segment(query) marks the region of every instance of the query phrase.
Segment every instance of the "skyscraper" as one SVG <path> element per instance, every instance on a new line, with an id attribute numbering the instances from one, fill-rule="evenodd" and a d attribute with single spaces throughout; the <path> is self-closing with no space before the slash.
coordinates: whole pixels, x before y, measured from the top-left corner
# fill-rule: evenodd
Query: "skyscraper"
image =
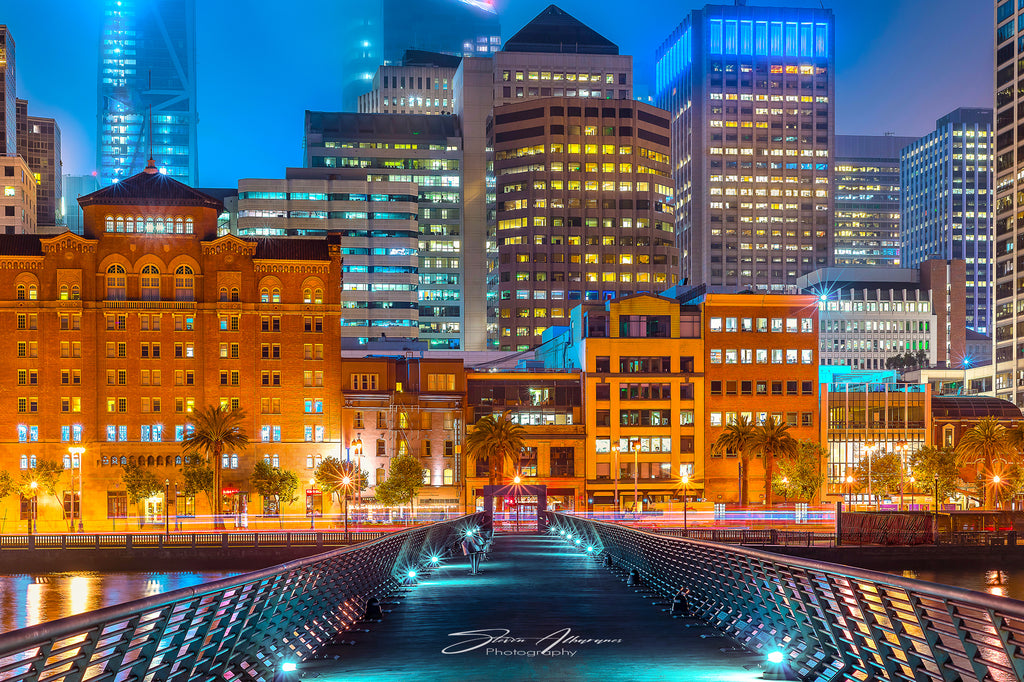
<path id="1" fill-rule="evenodd" d="M 918 139 L 913 137 L 837 135 L 835 139 L 835 222 L 834 257 L 836 266 L 897 266 L 901 263 L 900 246 L 900 150 Z"/>
<path id="2" fill-rule="evenodd" d="M 966 327 L 988 335 L 992 314 L 991 295 L 992 267 L 991 263 L 992 209 L 990 190 L 992 186 L 992 110 L 960 108 L 938 119 L 935 130 L 904 149 L 901 155 L 901 216 L 902 266 L 915 268 L 928 259 L 963 259 L 967 264 Z"/>
<path id="3" fill-rule="evenodd" d="M 15 46 L 14 41 L 6 25 L 0 25 L 0 155 L 13 155 L 17 153 L 16 144 L 16 89 Z"/>
<path id="4" fill-rule="evenodd" d="M 834 20 L 831 10 L 763 7 L 748 7 L 738 0 L 736 6 L 709 5 L 692 12 L 657 50 L 655 101 L 671 114 L 676 207 L 676 239 L 681 252 L 682 276 L 694 283 L 741 286 L 773 291 L 794 289 L 799 276 L 831 263 L 833 250 Z"/>
<path id="5" fill-rule="evenodd" d="M 63 172 L 61 152 L 61 129 L 53 118 L 30 116 L 28 112 L 28 101 L 17 98 L 17 152 L 29 164 L 38 187 L 36 206 L 38 227 L 61 226 L 65 224 L 65 215 L 63 196 Z"/>
<path id="6" fill-rule="evenodd" d="M 98 164 L 101 187 L 145 170 L 148 159 L 152 156 L 161 172 L 193 186 L 198 184 L 195 43 L 195 0 L 105 0 L 103 29 L 101 37 L 98 98 Z"/>
<path id="7" fill-rule="evenodd" d="M 497 14 L 490 0 L 366 0 L 346 7 L 347 25 L 343 27 L 346 43 L 341 67 L 343 72 L 343 109 L 349 111 L 356 111 L 359 96 L 371 90 L 374 75 L 381 64 L 400 64 L 406 50 L 413 49 L 462 56 L 487 56 L 500 48 L 500 27 Z"/>

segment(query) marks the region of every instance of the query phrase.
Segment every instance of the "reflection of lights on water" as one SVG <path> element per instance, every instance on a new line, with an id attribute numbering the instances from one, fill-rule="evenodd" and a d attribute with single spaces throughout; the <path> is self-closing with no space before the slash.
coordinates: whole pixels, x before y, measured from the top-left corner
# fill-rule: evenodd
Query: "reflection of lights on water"
<path id="1" fill-rule="evenodd" d="M 911 570 L 905 570 L 901 572 L 901 576 L 910 579 L 918 579 L 918 575 L 917 571 Z"/>
<path id="2" fill-rule="evenodd" d="M 44 621 L 42 610 L 42 597 L 45 584 L 35 580 L 26 585 L 25 600 L 25 610 L 26 616 L 25 625 L 29 626 L 37 624 Z"/>
<path id="3" fill-rule="evenodd" d="M 90 599 L 93 579 L 90 577 L 76 575 L 71 577 L 69 581 L 69 594 L 70 614 L 75 615 L 90 610 Z"/>
<path id="4" fill-rule="evenodd" d="M 1000 570 L 991 570 L 985 572 L 985 581 L 986 585 L 1005 585 L 1008 579 L 1006 573 Z"/>
<path id="5" fill-rule="evenodd" d="M 987 591 L 991 594 L 997 596 L 1006 596 L 1004 588 L 999 586 L 993 586 L 989 587 Z"/>
<path id="6" fill-rule="evenodd" d="M 164 582 L 165 578 L 164 576 L 155 576 L 146 581 L 143 596 L 151 596 L 160 594 L 166 591 Z"/>

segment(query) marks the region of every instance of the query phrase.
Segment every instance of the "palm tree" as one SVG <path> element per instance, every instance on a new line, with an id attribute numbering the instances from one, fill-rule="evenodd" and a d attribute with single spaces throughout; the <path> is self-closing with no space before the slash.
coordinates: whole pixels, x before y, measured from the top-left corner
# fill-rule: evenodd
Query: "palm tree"
<path id="1" fill-rule="evenodd" d="M 1020 434 L 1010 432 L 993 417 L 983 417 L 975 426 L 963 433 L 956 447 L 956 463 L 958 467 L 971 466 L 979 466 L 978 473 L 983 480 L 985 488 L 984 501 L 984 509 L 993 509 L 995 496 L 994 478 L 1004 466 L 1016 463 L 1019 457 L 1014 443 L 1020 438 Z"/>
<path id="2" fill-rule="evenodd" d="M 754 427 L 749 446 L 750 452 L 761 456 L 764 462 L 765 476 L 765 507 L 770 508 L 772 504 L 772 482 L 776 457 L 794 457 L 798 450 L 798 442 L 789 433 L 789 425 L 771 416 L 764 423 Z"/>
<path id="3" fill-rule="evenodd" d="M 526 433 L 524 428 L 512 420 L 510 411 L 506 411 L 496 418 L 493 414 L 482 417 L 471 429 L 466 438 L 467 453 L 467 462 L 478 462 L 485 459 L 488 464 L 490 485 L 495 485 L 499 474 L 504 474 L 509 464 L 513 470 L 518 461 L 519 453 L 523 450 Z"/>
<path id="4" fill-rule="evenodd" d="M 747 506 L 749 502 L 749 474 L 750 446 L 754 428 L 752 423 L 748 417 L 742 415 L 737 421 L 727 424 L 717 438 L 712 447 L 713 451 L 719 454 L 734 453 L 738 455 L 740 488 L 739 493 L 739 501 L 742 506 Z"/>
<path id="5" fill-rule="evenodd" d="M 214 471 L 214 510 L 215 524 L 219 524 L 222 507 L 221 456 L 225 448 L 236 450 L 243 450 L 249 445 L 249 440 L 240 426 L 245 417 L 244 410 L 226 410 L 219 406 L 195 409 L 190 420 L 194 431 L 182 441 L 182 447 L 185 454 L 204 453 L 210 458 Z"/>

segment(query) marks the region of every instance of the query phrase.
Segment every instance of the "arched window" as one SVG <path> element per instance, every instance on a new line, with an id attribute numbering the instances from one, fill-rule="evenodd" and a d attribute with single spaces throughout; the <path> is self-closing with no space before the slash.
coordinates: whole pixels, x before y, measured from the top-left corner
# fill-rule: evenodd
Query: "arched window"
<path id="1" fill-rule="evenodd" d="M 124 267 L 118 264 L 110 266 L 107 271 L 106 290 L 106 300 L 114 300 L 121 301 L 126 300 L 126 276 Z"/>
<path id="2" fill-rule="evenodd" d="M 107 456 L 102 456 L 101 461 L 101 466 L 108 466 L 109 464 L 109 460 Z"/>
<path id="3" fill-rule="evenodd" d="M 269 303 L 269 290 L 266 288 L 262 288 L 260 292 L 260 303 Z"/>
<path id="4" fill-rule="evenodd" d="M 175 232 L 179 234 L 184 233 L 184 222 L 182 218 L 178 217 L 175 221 Z"/>
<path id="5" fill-rule="evenodd" d="M 69 289 L 67 285 L 61 285 L 59 294 L 60 300 L 65 301 L 69 299 Z"/>
<path id="6" fill-rule="evenodd" d="M 194 226 L 193 220 L 191 217 L 187 217 L 185 225 L 185 232 L 192 235 Z"/>
<path id="7" fill-rule="evenodd" d="M 30 468 L 35 469 L 37 466 L 37 460 L 36 455 L 31 455 L 30 458 Z"/>
<path id="8" fill-rule="evenodd" d="M 157 217 L 155 224 L 155 233 L 164 233 L 165 229 L 164 228 L 164 221 L 163 217 Z"/>
<path id="9" fill-rule="evenodd" d="M 105 221 L 105 231 L 109 233 L 114 231 L 114 220 L 113 216 L 106 216 Z"/>
<path id="10" fill-rule="evenodd" d="M 158 268 L 154 265 L 147 265 L 142 269 L 140 281 L 142 300 L 151 301 L 155 301 L 160 300 L 160 274 Z"/>
<path id="11" fill-rule="evenodd" d="M 317 288 L 314 292 L 314 303 L 319 304 L 323 304 L 323 289 Z"/>
<path id="12" fill-rule="evenodd" d="M 163 466 L 163 457 L 161 456 L 157 456 L 156 459 L 156 465 L 159 466 Z"/>
<path id="13" fill-rule="evenodd" d="M 236 286 L 231 289 L 230 300 L 233 302 L 239 302 L 239 290 Z"/>
<path id="14" fill-rule="evenodd" d="M 19 284 L 16 289 L 16 294 L 17 300 L 21 301 L 26 300 L 26 288 L 24 284 Z"/>
<path id="15" fill-rule="evenodd" d="M 29 300 L 37 300 L 37 288 L 34 284 L 29 286 L 28 292 L 28 296 Z"/>
<path id="16" fill-rule="evenodd" d="M 178 456 L 175 456 L 174 461 L 175 466 L 180 466 L 182 463 L 182 458 L 179 454 Z"/>
<path id="17" fill-rule="evenodd" d="M 280 303 L 281 299 L 281 294 L 280 289 L 274 288 L 271 293 L 271 298 L 273 303 Z"/>
<path id="18" fill-rule="evenodd" d="M 126 221 L 126 227 L 125 231 L 128 233 L 132 233 L 136 230 L 134 228 L 135 224 L 135 220 L 133 216 L 127 216 Z"/>
<path id="19" fill-rule="evenodd" d="M 80 289 L 78 285 L 73 285 L 71 289 L 71 300 L 80 300 Z"/>
<path id="20" fill-rule="evenodd" d="M 178 267 L 175 273 L 175 301 L 195 301 L 194 286 L 194 274 L 192 268 L 186 265 L 183 265 Z"/>
<path id="21" fill-rule="evenodd" d="M 20 469 L 24 470 L 28 468 L 28 456 L 26 455 L 21 455 L 20 458 Z"/>
<path id="22" fill-rule="evenodd" d="M 225 287 L 221 287 L 219 293 L 220 299 L 219 297 L 220 302 L 228 302 L 228 289 Z"/>
<path id="23" fill-rule="evenodd" d="M 136 461 L 136 460 L 135 456 L 129 456 L 129 463 L 134 465 Z"/>
<path id="24" fill-rule="evenodd" d="M 303 302 L 308 304 L 312 302 L 312 290 L 306 287 L 303 291 Z"/>
<path id="25" fill-rule="evenodd" d="M 121 456 L 120 461 L 121 466 L 123 466 L 127 464 L 127 459 L 125 456 Z"/>
<path id="26" fill-rule="evenodd" d="M 155 460 L 154 456 L 150 455 L 148 457 L 146 462 L 147 466 L 154 466 L 155 464 Z"/>

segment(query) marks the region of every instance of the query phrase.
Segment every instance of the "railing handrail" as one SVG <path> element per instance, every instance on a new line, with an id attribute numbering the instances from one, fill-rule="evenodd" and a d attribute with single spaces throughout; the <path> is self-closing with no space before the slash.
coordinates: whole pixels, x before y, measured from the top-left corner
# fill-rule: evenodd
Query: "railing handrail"
<path id="1" fill-rule="evenodd" d="M 217 593 L 351 553 L 364 552 L 369 547 L 391 541 L 397 536 L 411 534 L 421 531 L 430 526 L 417 526 L 405 530 L 387 534 L 382 537 L 358 545 L 330 550 L 273 566 L 194 586 L 181 588 L 164 593 L 122 603 L 0 634 L 0 659 L 14 651 L 23 649 L 41 641 L 60 639 L 100 627 L 107 623 L 168 606 L 180 601 Z M 439 523 L 455 523 L 473 517 L 468 515 Z"/>
<path id="2" fill-rule="evenodd" d="M 626 529 L 654 537 L 680 542 L 695 543 L 718 550 L 725 550 L 761 560 L 794 566 L 856 579 L 886 584 L 941 598 L 953 597 L 967 601 L 978 600 L 988 608 L 998 608 L 1024 618 L 1024 602 L 956 586 L 943 585 L 904 577 L 888 573 L 820 560 L 780 554 L 743 545 L 733 545 L 704 540 L 681 538 L 670 535 L 650 532 L 646 530 L 587 518 L 587 522 Z M 558 516 L 577 517 L 559 512 L 550 512 Z"/>

